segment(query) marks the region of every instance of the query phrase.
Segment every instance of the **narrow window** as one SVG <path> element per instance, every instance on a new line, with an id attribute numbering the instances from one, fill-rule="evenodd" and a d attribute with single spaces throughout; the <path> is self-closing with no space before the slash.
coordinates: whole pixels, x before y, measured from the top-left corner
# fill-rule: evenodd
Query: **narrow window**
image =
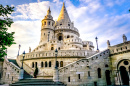
<path id="1" fill-rule="evenodd" d="M 50 25 L 50 22 L 47 24 Z"/>
<path id="2" fill-rule="evenodd" d="M 68 82 L 70 82 L 70 77 L 68 77 Z"/>
<path id="3" fill-rule="evenodd" d="M 45 32 L 44 35 L 45 37 Z"/>
<path id="4" fill-rule="evenodd" d="M 88 77 L 90 77 L 90 71 L 88 71 Z"/>
<path id="5" fill-rule="evenodd" d="M 46 25 L 46 22 L 44 22 L 44 25 Z"/>
<path id="6" fill-rule="evenodd" d="M 60 50 L 60 47 L 57 49 Z"/>
<path id="7" fill-rule="evenodd" d="M 60 62 L 60 67 L 63 67 L 63 61 Z"/>
<path id="8" fill-rule="evenodd" d="M 98 78 L 101 78 L 101 69 L 99 67 L 97 70 L 98 74 Z"/>
<path id="9" fill-rule="evenodd" d="M 49 67 L 51 67 L 51 61 L 49 61 Z"/>
<path id="10" fill-rule="evenodd" d="M 12 82 L 13 80 L 13 75 L 12 77 Z"/>
<path id="11" fill-rule="evenodd" d="M 80 74 L 78 74 L 78 79 L 80 79 Z"/>
<path id="12" fill-rule="evenodd" d="M 35 69 L 37 66 L 37 62 L 35 62 Z"/>
<path id="13" fill-rule="evenodd" d="M 45 67 L 47 67 L 47 62 L 45 62 Z"/>
<path id="14" fill-rule="evenodd" d="M 43 67 L 43 62 L 41 62 L 41 67 Z"/>
<path id="15" fill-rule="evenodd" d="M 70 26 L 70 24 L 67 25 Z"/>
<path id="16" fill-rule="evenodd" d="M 59 63 L 60 62 L 56 61 L 56 66 L 59 67 Z"/>
<path id="17" fill-rule="evenodd" d="M 32 62 L 32 68 L 34 68 L 34 62 Z"/>
<path id="18" fill-rule="evenodd" d="M 9 73 L 8 75 L 8 80 L 9 78 Z"/>

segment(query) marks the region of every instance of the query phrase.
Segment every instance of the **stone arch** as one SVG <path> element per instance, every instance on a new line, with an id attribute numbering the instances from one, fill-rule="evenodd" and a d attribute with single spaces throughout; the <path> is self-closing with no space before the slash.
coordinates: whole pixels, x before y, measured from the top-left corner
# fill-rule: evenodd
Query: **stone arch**
<path id="1" fill-rule="evenodd" d="M 121 78 L 123 85 L 129 85 L 129 79 L 128 72 L 127 72 L 125 67 L 124 66 L 120 66 L 119 70 L 120 68 L 120 72 Z"/>

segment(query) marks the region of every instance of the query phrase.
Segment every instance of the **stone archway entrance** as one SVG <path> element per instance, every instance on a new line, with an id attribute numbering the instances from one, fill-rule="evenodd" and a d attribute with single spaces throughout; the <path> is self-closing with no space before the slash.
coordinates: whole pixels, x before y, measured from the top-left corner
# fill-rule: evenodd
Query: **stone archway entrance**
<path id="1" fill-rule="evenodd" d="M 124 66 L 120 66 L 120 72 L 121 78 L 123 85 L 129 85 L 129 78 L 128 73 L 125 67 Z"/>
<path id="2" fill-rule="evenodd" d="M 110 72 L 111 71 L 107 70 L 105 72 L 107 85 L 111 85 L 111 83 Z"/>

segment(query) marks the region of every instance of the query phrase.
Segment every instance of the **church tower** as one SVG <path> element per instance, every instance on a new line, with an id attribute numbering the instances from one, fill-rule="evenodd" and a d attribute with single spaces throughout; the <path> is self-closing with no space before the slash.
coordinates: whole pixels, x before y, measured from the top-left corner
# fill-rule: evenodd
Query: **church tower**
<path id="1" fill-rule="evenodd" d="M 41 30 L 41 36 L 40 43 L 38 44 L 42 45 L 50 41 L 54 36 L 54 25 L 55 23 L 52 16 L 51 17 L 51 13 L 50 6 L 47 12 L 47 14 L 41 22 L 42 23 Z"/>

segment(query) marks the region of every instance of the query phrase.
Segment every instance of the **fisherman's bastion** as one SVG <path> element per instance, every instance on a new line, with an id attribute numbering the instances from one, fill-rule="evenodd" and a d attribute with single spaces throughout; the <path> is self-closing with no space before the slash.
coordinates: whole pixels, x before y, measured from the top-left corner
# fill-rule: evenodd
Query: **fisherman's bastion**
<path id="1" fill-rule="evenodd" d="M 106 39 L 106 41 L 108 48 L 102 51 L 99 50 L 97 46 L 96 45 L 97 50 L 95 51 L 94 52 L 94 47 L 92 42 L 90 41 L 83 41 L 83 40 L 79 38 L 80 34 L 78 30 L 71 21 L 68 14 L 64 3 L 63 4 L 63 5 L 57 21 L 54 21 L 52 15 L 51 17 L 51 12 L 50 8 L 48 9 L 47 14 L 41 22 L 41 36 L 39 44 L 34 50 L 29 49 L 29 53 L 23 53 L 22 55 L 18 55 L 15 59 L 8 59 L 6 55 L 3 59 L 5 60 L 0 62 L 0 83 L 3 84 L 10 84 L 10 86 L 122 86 L 130 86 L 130 41 L 127 41 L 127 37 L 123 33 L 122 39 L 122 43 L 115 45 L 110 45 L 110 41 Z M 37 78 L 34 78 L 34 73 L 36 66 L 38 69 L 38 73 Z"/>

